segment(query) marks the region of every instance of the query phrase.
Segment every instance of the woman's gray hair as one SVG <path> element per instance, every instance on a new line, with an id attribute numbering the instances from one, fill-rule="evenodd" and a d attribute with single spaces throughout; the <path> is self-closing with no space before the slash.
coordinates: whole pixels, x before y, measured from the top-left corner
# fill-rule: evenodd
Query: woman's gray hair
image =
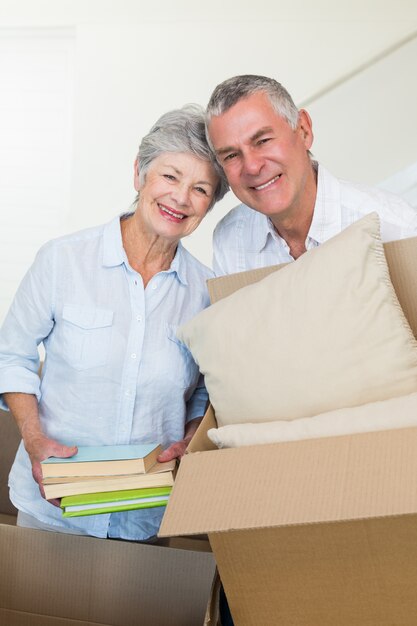
<path id="1" fill-rule="evenodd" d="M 209 209 L 226 194 L 229 188 L 228 184 L 223 172 L 209 146 L 205 134 L 205 118 L 204 109 L 196 104 L 189 104 L 179 109 L 173 110 L 162 115 L 143 138 L 140 144 L 138 154 L 138 168 L 140 184 L 144 183 L 148 169 L 155 158 L 165 153 L 186 153 L 191 154 L 211 164 L 218 178 L 218 182 Z"/>
<path id="2" fill-rule="evenodd" d="M 241 75 L 227 79 L 216 87 L 212 94 L 207 107 L 206 116 L 206 124 L 208 125 L 212 117 L 220 115 L 224 113 L 242 99 L 248 97 L 257 92 L 265 92 L 268 96 L 273 107 L 278 114 L 286 119 L 291 128 L 296 129 L 298 121 L 299 112 L 292 98 L 286 89 L 278 82 L 272 78 L 256 75 Z"/>

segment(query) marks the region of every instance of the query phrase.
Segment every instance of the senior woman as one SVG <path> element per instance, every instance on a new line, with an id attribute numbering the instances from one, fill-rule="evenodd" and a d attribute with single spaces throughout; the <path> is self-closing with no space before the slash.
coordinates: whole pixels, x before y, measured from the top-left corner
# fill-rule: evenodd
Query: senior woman
<path id="1" fill-rule="evenodd" d="M 203 111 L 194 104 L 161 116 L 142 141 L 135 164 L 134 183 L 137 193 L 135 211 L 117 217 L 107 224 L 54 240 L 42 247 L 19 288 L 0 333 L 0 396 L 3 407 L 8 406 L 17 421 L 23 440 L 10 473 L 9 483 L 11 500 L 18 510 L 18 524 L 49 530 L 142 541 L 156 535 L 164 509 L 159 508 L 63 519 L 58 501 L 49 502 L 44 499 L 40 475 L 40 461 L 50 456 L 68 457 L 75 453 L 78 445 L 98 445 L 161 442 L 165 449 L 158 460 L 165 461 L 182 455 L 205 410 L 207 395 L 196 364 L 188 351 L 176 338 L 176 329 L 208 304 L 205 281 L 213 274 L 184 249 L 180 240 L 194 231 L 209 210 L 227 191 L 227 185 L 211 154 L 205 139 Z M 41 381 L 38 376 L 39 362 L 37 346 L 42 341 L 46 352 Z"/>

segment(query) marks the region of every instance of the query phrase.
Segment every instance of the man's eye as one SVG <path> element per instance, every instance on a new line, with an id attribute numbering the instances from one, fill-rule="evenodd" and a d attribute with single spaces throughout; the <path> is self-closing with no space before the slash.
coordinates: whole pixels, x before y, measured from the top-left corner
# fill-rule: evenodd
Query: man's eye
<path id="1" fill-rule="evenodd" d="M 272 139 L 268 137 L 269 138 L 264 138 L 260 139 L 257 143 L 259 144 L 257 145 L 261 145 L 266 143 Z"/>
<path id="2" fill-rule="evenodd" d="M 233 159 L 237 156 L 237 153 L 229 153 L 231 154 L 227 154 L 223 159 L 224 163 L 225 162 L 229 161 Z"/>

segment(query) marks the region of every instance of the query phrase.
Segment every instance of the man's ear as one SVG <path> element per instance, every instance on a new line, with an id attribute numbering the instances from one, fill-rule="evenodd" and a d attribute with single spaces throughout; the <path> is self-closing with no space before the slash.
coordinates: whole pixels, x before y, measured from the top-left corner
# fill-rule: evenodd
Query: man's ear
<path id="1" fill-rule="evenodd" d="M 141 184 L 140 186 L 139 175 L 139 171 L 138 158 L 136 158 L 134 164 L 134 187 L 137 192 L 139 191 Z"/>
<path id="2" fill-rule="evenodd" d="M 300 108 L 298 120 L 297 130 L 300 134 L 302 140 L 306 148 L 306 150 L 310 150 L 313 143 L 314 137 L 312 126 L 312 121 L 310 116 L 306 110 Z"/>

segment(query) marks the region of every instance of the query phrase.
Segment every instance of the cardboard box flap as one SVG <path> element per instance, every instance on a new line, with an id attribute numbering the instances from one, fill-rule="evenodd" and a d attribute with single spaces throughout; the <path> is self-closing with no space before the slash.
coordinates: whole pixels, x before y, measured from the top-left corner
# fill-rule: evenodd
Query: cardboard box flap
<path id="1" fill-rule="evenodd" d="M 236 273 L 210 279 L 207 282 L 208 290 L 211 303 L 214 303 L 221 299 L 230 295 L 240 288 L 247 286 L 264 278 L 273 272 L 285 267 L 285 263 L 280 265 L 275 265 L 244 272 Z"/>
<path id="2" fill-rule="evenodd" d="M 54 617 L 18 611 L 8 611 L 10 610 L 0 608 L 0 625 L 5 626 L 108 626 L 110 625 L 96 622 L 74 620 L 63 617 Z"/>
<path id="3" fill-rule="evenodd" d="M 395 241 L 384 244 L 384 248 L 390 274 L 391 280 L 393 284 L 399 301 L 416 338 L 417 336 L 417 238 L 413 237 L 399 241 Z"/>
<path id="4" fill-rule="evenodd" d="M 172 536 L 327 522 L 417 513 L 417 427 L 394 430 L 267 445 L 220 450 L 216 452 L 197 452 L 185 456 L 182 460 L 175 485 L 160 530 L 160 536 Z"/>
<path id="5" fill-rule="evenodd" d="M 49 624 L 90 624 L 118 626 L 135 626 L 139 624 L 157 626 L 192 626 L 202 623 L 215 570 L 214 559 L 211 553 L 134 543 L 130 541 L 115 541 L 29 529 L 13 526 L 0 526 L 0 624 L 17 624 L 45 626 Z M 13 621 L 1 621 L 4 616 L 13 616 Z"/>
<path id="6" fill-rule="evenodd" d="M 211 428 L 217 428 L 217 423 L 213 408 L 210 404 L 203 419 L 189 444 L 186 451 L 188 453 L 199 451 L 217 450 L 217 446 L 211 441 L 207 435 L 207 431 Z"/>
<path id="7" fill-rule="evenodd" d="M 396 293 L 405 315 L 416 337 L 417 337 L 417 236 L 399 241 L 395 241 L 384 244 L 384 249 L 390 274 Z M 229 275 L 208 280 L 207 284 L 211 302 L 214 303 L 241 288 L 258 281 L 286 265 L 282 264 Z"/>

